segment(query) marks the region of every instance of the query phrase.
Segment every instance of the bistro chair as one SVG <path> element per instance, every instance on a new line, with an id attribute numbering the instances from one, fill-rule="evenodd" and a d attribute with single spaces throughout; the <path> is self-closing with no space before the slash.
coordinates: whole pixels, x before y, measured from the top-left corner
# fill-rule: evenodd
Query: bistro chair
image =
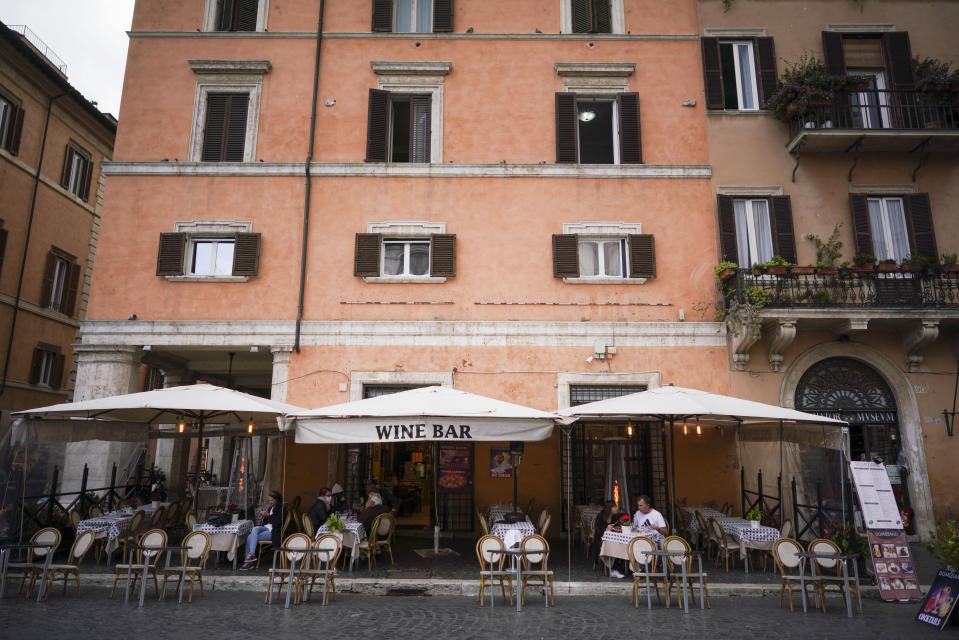
<path id="1" fill-rule="evenodd" d="M 70 510 L 69 515 L 70 523 L 74 530 L 76 530 L 78 525 L 82 520 L 82 517 L 79 512 L 76 508 Z"/>
<path id="2" fill-rule="evenodd" d="M 482 607 L 484 603 L 484 594 L 487 586 L 490 590 L 491 603 L 493 598 L 492 591 L 496 584 L 500 585 L 504 600 L 506 597 L 506 588 L 509 588 L 509 603 L 513 604 L 512 572 L 503 570 L 505 555 L 501 553 L 493 553 L 497 550 L 505 550 L 505 544 L 499 537 L 492 535 L 484 535 L 477 541 L 476 552 L 480 567 L 480 583 L 477 597 Z"/>
<path id="3" fill-rule="evenodd" d="M 685 562 L 687 586 L 690 590 L 693 603 L 695 604 L 695 595 L 696 587 L 702 586 L 702 595 L 706 607 L 711 609 L 708 593 L 708 577 L 706 572 L 692 572 L 693 557 L 689 556 L 676 556 L 667 556 L 670 563 L 670 576 L 667 581 L 666 598 L 668 603 L 671 588 L 675 586 L 677 590 L 677 602 L 679 606 L 683 606 L 682 599 L 682 563 Z M 688 552 L 692 549 L 686 540 L 678 536 L 668 536 L 663 543 L 663 550 L 673 552 Z"/>
<path id="4" fill-rule="evenodd" d="M 781 538 L 788 538 L 792 536 L 793 530 L 792 519 L 787 518 L 782 521 L 779 531 Z M 763 555 L 763 571 L 765 572 L 767 564 L 767 560 L 771 558 L 775 564 L 775 557 L 771 542 L 769 548 Z"/>
<path id="5" fill-rule="evenodd" d="M 188 511 L 185 516 L 185 523 L 188 531 L 193 531 L 198 524 L 196 514 L 191 511 Z"/>
<path id="6" fill-rule="evenodd" d="M 650 586 L 656 589 L 657 602 L 661 602 L 660 591 L 660 584 L 664 592 L 668 593 L 667 574 L 665 568 L 667 564 L 663 564 L 663 571 L 657 571 L 660 557 L 647 554 L 648 551 L 657 551 L 656 543 L 649 537 L 645 536 L 636 536 L 631 539 L 627 546 L 627 553 L 630 568 L 633 574 L 633 586 L 631 600 L 637 609 L 639 605 L 639 589 L 646 589 L 649 608 L 650 606 Z M 667 596 L 666 605 L 669 608 L 669 600 Z"/>
<path id="7" fill-rule="evenodd" d="M 157 567 L 163 552 L 155 549 L 138 549 L 136 562 L 131 565 L 128 557 L 125 563 L 118 563 L 115 567 L 115 578 L 109 598 L 113 598 L 119 580 L 126 579 L 128 570 L 131 576 L 131 589 L 135 588 L 136 583 L 144 569 L 144 557 L 147 561 L 146 572 L 142 579 L 146 580 L 151 574 L 154 582 L 155 592 L 159 595 L 159 584 L 157 578 Z M 139 546 L 162 547 L 167 545 L 167 533 L 162 529 L 157 528 L 149 530 L 140 537 Z"/>
<path id="8" fill-rule="evenodd" d="M 695 510 L 695 515 L 699 528 L 700 546 L 702 550 L 707 556 L 707 558 L 712 557 L 713 537 L 709 526 L 705 518 L 700 510 Z"/>
<path id="9" fill-rule="evenodd" d="M 545 514 L 545 518 L 541 518 L 541 526 L 539 527 L 539 531 L 541 536 L 545 537 L 550 528 L 551 520 L 551 515 L 547 512 L 544 511 Z"/>
<path id="10" fill-rule="evenodd" d="M 199 582 L 201 596 L 205 595 L 202 579 L 202 570 L 212 545 L 212 536 L 204 531 L 197 530 L 187 533 L 180 545 L 189 548 L 180 552 L 179 565 L 173 566 L 166 566 L 163 570 L 163 581 L 159 596 L 162 601 L 166 583 L 170 576 L 174 576 L 177 581 L 176 591 L 181 590 L 184 577 L 188 577 L 190 582 L 190 589 L 188 602 L 192 602 L 192 597 L 195 581 Z"/>
<path id="11" fill-rule="evenodd" d="M 94 504 L 89 507 L 87 518 L 92 518 L 99 517 L 103 515 L 103 511 L 99 504 Z"/>
<path id="12" fill-rule="evenodd" d="M 135 543 L 138 538 L 140 529 L 144 520 L 145 514 L 142 510 L 137 510 L 129 520 L 127 528 L 116 541 L 117 548 L 122 544 L 122 550 L 121 561 L 127 558 L 127 545 Z M 110 559 L 109 554 L 107 560 L 109 564 Z"/>
<path id="13" fill-rule="evenodd" d="M 531 514 L 535 499 L 534 497 L 531 497 L 526 506 L 524 513 L 528 516 Z"/>
<path id="14" fill-rule="evenodd" d="M 717 546 L 717 550 L 715 566 L 719 566 L 720 557 L 723 557 L 725 561 L 725 569 L 728 574 L 729 568 L 729 560 L 730 556 L 739 553 L 739 542 L 726 534 L 723 527 L 715 517 L 711 517 L 709 521 L 713 535 L 714 540 Z M 735 565 L 735 556 L 733 559 Z"/>
<path id="15" fill-rule="evenodd" d="M 819 596 L 822 610 L 826 612 L 825 593 L 829 587 L 834 587 L 837 593 L 845 598 L 845 589 L 842 574 L 842 562 L 836 559 L 826 558 L 814 558 L 811 563 L 817 579 Z M 827 539 L 815 539 L 808 544 L 808 553 L 823 554 L 834 554 L 838 555 L 842 553 L 841 549 L 832 541 Z M 850 595 L 857 608 L 857 613 L 861 613 L 855 580 L 849 576 Z"/>
<path id="16" fill-rule="evenodd" d="M 303 564 L 304 568 L 297 572 L 300 578 L 300 592 L 297 599 L 302 602 L 302 591 L 308 580 L 307 601 L 311 598 L 312 591 L 317 579 L 322 579 L 324 587 L 324 604 L 326 604 L 328 593 L 332 595 L 332 600 L 336 599 L 335 583 L 336 565 L 342 550 L 342 539 L 334 534 L 323 534 L 313 542 L 313 549 L 323 551 L 310 554 L 312 558 Z"/>
<path id="17" fill-rule="evenodd" d="M 591 556 L 593 541 L 593 529 L 595 516 L 589 518 L 585 513 L 581 515 L 581 526 L 583 530 L 583 538 L 586 556 L 588 560 Z M 595 570 L 595 563 L 594 561 L 593 569 Z"/>
<path id="18" fill-rule="evenodd" d="M 262 555 L 263 552 L 272 547 L 272 540 L 266 540 L 262 541 L 258 541 L 256 546 L 257 564 L 257 568 L 259 568 Z M 287 509 L 283 523 L 280 539 L 285 540 L 289 529 L 292 517 L 292 511 Z"/>
<path id="19" fill-rule="evenodd" d="M 21 579 L 19 591 L 22 591 L 29 578 L 29 586 L 27 592 L 27 598 L 31 595 L 36 581 L 42 572 L 44 564 L 47 558 L 48 549 L 41 547 L 27 549 L 26 562 L 8 562 L 7 567 L 7 576 L 14 576 L 19 575 Z M 49 552 L 54 554 L 61 541 L 61 534 L 59 530 L 53 527 L 47 527 L 39 530 L 30 537 L 30 544 L 49 545 Z"/>
<path id="20" fill-rule="evenodd" d="M 92 548 L 95 537 L 95 533 L 91 530 L 87 530 L 77 535 L 69 551 L 65 564 L 52 564 L 45 594 L 44 599 L 49 597 L 51 587 L 58 576 L 63 578 L 63 595 L 66 593 L 68 576 L 73 575 L 76 581 L 78 598 L 80 591 L 80 566 L 88 551 Z"/>
<path id="21" fill-rule="evenodd" d="M 783 597 L 788 590 L 790 611 L 794 611 L 792 596 L 793 583 L 800 584 L 799 566 L 806 560 L 797 556 L 804 551 L 801 544 L 792 538 L 781 538 L 773 543 L 772 554 L 781 576 L 781 587 L 779 603 L 780 608 L 782 607 Z M 810 575 L 805 578 L 806 588 L 818 593 L 818 576 Z"/>
<path id="22" fill-rule="evenodd" d="M 490 531 L 489 526 L 486 519 L 478 509 L 474 509 L 476 518 L 483 535 L 489 535 Z"/>
<path id="23" fill-rule="evenodd" d="M 302 524 L 302 531 L 306 534 L 311 538 L 315 538 L 315 533 L 313 525 L 312 520 L 309 513 L 304 513 L 301 518 Z"/>
<path id="24" fill-rule="evenodd" d="M 541 530 L 545 519 L 549 516 L 549 512 L 547 509 L 543 509 L 540 513 L 536 521 L 536 526 L 537 530 Z"/>
<path id="25" fill-rule="evenodd" d="M 548 570 L 549 544 L 542 535 L 532 534 L 523 538 L 520 544 L 521 549 L 527 553 L 522 556 L 522 575 L 520 588 L 521 592 L 521 605 L 525 605 L 525 591 L 527 587 L 542 587 L 544 595 L 550 606 L 555 606 L 553 582 L 553 571 Z"/>
<path id="26" fill-rule="evenodd" d="M 292 516 L 292 518 L 289 524 L 289 528 L 288 533 L 293 533 L 300 532 L 301 524 L 299 509 L 301 502 L 301 496 L 297 495 L 286 507 Z"/>
<path id="27" fill-rule="evenodd" d="M 288 536 L 283 540 L 282 547 L 294 550 L 290 551 L 280 551 L 274 554 L 272 567 L 268 571 L 268 586 L 265 603 L 269 604 L 272 599 L 271 594 L 275 583 L 277 588 L 276 597 L 278 598 L 284 585 L 288 583 L 290 571 L 290 563 L 299 563 L 308 564 L 308 555 L 295 549 L 309 549 L 313 542 L 305 533 L 295 533 Z M 298 583 L 287 586 L 293 590 L 294 602 L 298 602 L 298 588 L 299 580 L 294 567 L 294 580 Z M 280 567 L 277 567 L 277 557 L 280 561 Z"/>

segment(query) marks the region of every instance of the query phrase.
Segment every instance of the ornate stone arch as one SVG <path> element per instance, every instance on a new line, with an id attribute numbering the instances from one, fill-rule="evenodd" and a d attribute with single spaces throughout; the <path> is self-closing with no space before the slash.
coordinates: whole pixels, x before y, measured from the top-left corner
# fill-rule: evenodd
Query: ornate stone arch
<path id="1" fill-rule="evenodd" d="M 934 525 L 934 519 L 919 407 L 911 382 L 901 369 L 890 359 L 878 351 L 865 345 L 854 343 L 829 342 L 815 345 L 803 352 L 792 361 L 786 370 L 780 391 L 780 402 L 782 406 L 792 408 L 797 387 L 802 376 L 810 367 L 822 360 L 834 357 L 844 357 L 858 360 L 874 369 L 885 381 L 893 393 L 898 410 L 900 435 L 902 439 L 902 447 L 910 472 L 907 481 L 911 502 L 915 512 L 915 528 L 921 540 L 925 541 Z"/>

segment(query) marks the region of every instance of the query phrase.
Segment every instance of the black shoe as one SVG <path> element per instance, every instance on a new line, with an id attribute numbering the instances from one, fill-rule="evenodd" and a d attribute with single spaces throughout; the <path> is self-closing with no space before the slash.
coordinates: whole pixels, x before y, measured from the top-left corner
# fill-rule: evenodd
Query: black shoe
<path id="1" fill-rule="evenodd" d="M 251 570 L 255 568 L 255 562 L 244 562 L 239 568 L 240 571 L 247 571 Z"/>

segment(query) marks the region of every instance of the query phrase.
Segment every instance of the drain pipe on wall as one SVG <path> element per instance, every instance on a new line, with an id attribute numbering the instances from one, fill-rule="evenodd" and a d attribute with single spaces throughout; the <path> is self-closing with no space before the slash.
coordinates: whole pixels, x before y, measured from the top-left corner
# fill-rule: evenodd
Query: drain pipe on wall
<path id="1" fill-rule="evenodd" d="M 310 122 L 308 152 L 305 163 L 305 193 L 301 251 L 300 278 L 299 286 L 297 314 L 295 324 L 295 334 L 294 349 L 296 353 L 300 353 L 300 342 L 301 328 L 304 306 L 306 268 L 307 262 L 308 237 L 311 208 L 311 163 L 313 157 L 317 110 L 319 71 L 322 37 L 322 27 L 325 4 L 325 0 L 321 0 L 317 25 L 312 97 L 311 117 Z"/>
<path id="2" fill-rule="evenodd" d="M 46 141 L 53 102 L 67 94 L 64 93 L 50 97 L 46 114 L 40 152 L 33 189 L 32 197 L 23 249 L 10 329 L 4 362 L 2 378 L 0 378 L 0 396 L 6 391 L 8 374 L 15 328 L 20 304 L 25 267 L 29 249 L 33 221 L 35 213 L 38 190 L 45 151 Z M 46 302 L 41 300 L 41 306 Z"/>

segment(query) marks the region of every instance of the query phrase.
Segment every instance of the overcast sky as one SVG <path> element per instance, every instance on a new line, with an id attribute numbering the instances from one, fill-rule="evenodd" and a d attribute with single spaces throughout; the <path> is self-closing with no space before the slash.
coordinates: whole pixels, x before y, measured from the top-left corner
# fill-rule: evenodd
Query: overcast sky
<path id="1" fill-rule="evenodd" d="M 67 66 L 68 81 L 89 100 L 97 102 L 101 110 L 118 116 L 123 78 L 128 46 L 127 30 L 131 27 L 134 0 L 0 0 L 0 21 L 8 25 L 26 24 Z"/>

